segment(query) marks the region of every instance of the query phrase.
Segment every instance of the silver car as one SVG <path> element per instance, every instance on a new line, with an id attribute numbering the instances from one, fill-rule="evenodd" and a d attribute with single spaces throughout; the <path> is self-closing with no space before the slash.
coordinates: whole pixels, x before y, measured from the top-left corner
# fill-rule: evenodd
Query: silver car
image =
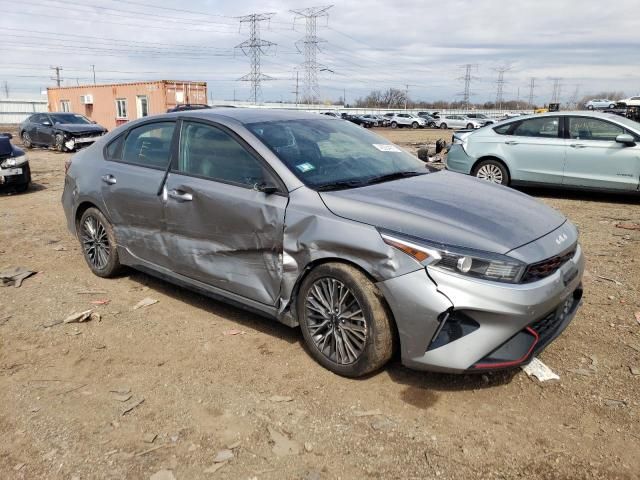
<path id="1" fill-rule="evenodd" d="M 616 115 L 592 112 L 557 112 L 516 118 L 473 132 L 456 134 L 446 160 L 447 169 L 505 185 L 546 185 L 585 189 L 597 189 L 621 192 L 638 192 L 640 187 L 640 124 L 632 120 Z"/>
<path id="2" fill-rule="evenodd" d="M 296 112 L 243 109 L 215 109 L 167 114 L 127 123 L 73 157 L 67 169 L 62 200 L 69 230 L 78 237 L 87 265 L 97 276 L 112 277 L 127 265 L 301 329 L 308 351 L 320 364 L 341 375 L 357 377 L 383 367 L 398 347 L 402 363 L 416 369 L 462 372 L 510 368 L 529 361 L 563 331 L 575 314 L 581 299 L 584 262 L 576 228 L 559 213 L 522 193 L 449 172 L 432 173 L 421 161 L 386 140 L 351 123 L 323 116 Z"/>
<path id="3" fill-rule="evenodd" d="M 440 114 L 439 118 L 436 123 L 436 127 L 443 129 L 477 129 L 483 126 L 482 122 L 476 119 L 469 118 L 464 115 L 458 114 Z"/>
<path id="4" fill-rule="evenodd" d="M 612 100 L 606 99 L 593 99 L 588 101 L 585 105 L 588 110 L 601 109 L 608 109 L 606 108 L 612 109 L 616 107 L 616 102 Z"/>
<path id="5" fill-rule="evenodd" d="M 410 127 L 414 129 L 427 127 L 427 121 L 417 115 L 410 113 L 396 113 L 389 119 L 391 128 L 406 127 Z"/>

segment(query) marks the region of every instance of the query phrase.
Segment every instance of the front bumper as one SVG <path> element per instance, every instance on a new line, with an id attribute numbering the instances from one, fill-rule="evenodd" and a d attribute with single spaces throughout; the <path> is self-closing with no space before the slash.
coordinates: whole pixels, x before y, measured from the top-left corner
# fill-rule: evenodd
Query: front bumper
<path id="1" fill-rule="evenodd" d="M 24 186 L 31 182 L 31 176 L 29 163 L 28 162 L 21 165 L 4 169 L 0 168 L 0 188 L 7 188 Z"/>
<path id="2" fill-rule="evenodd" d="M 582 293 L 581 280 L 584 269 L 584 259 L 579 246 L 574 256 L 553 274 L 541 280 L 526 284 L 510 284 L 484 281 L 429 268 L 391 279 L 378 284 L 391 308 L 398 328 L 403 364 L 414 369 L 457 373 L 511 368 L 528 362 L 564 330 L 576 314 Z M 447 331 L 452 322 L 457 322 L 453 330 Z"/>

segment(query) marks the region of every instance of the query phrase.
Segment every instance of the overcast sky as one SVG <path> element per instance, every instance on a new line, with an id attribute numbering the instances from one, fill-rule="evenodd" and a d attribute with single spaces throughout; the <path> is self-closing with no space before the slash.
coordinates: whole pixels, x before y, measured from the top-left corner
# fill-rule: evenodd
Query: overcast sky
<path id="1" fill-rule="evenodd" d="M 495 100 L 497 68 L 510 66 L 505 74 L 504 99 L 528 98 L 530 78 L 535 77 L 535 102 L 544 103 L 550 101 L 554 78 L 560 78 L 563 102 L 569 100 L 579 88 L 579 96 L 604 90 L 622 90 L 629 94 L 640 93 L 640 14 L 636 0 L 449 0 L 437 3 L 414 0 L 373 1 L 336 1 L 326 17 L 318 19 L 318 36 L 323 39 L 317 61 L 330 70 L 318 73 L 322 99 L 336 100 L 346 92 L 347 102 L 367 94 L 371 89 L 408 88 L 412 99 L 453 100 L 463 89 L 463 64 L 473 64 L 472 101 Z M 92 82 L 91 64 L 95 65 L 97 83 L 151 79 L 206 80 L 215 99 L 249 99 L 249 83 L 236 80 L 249 71 L 249 59 L 234 47 L 249 36 L 247 25 L 239 29 L 238 15 L 273 12 L 272 21 L 261 23 L 261 37 L 277 44 L 262 60 L 262 72 L 275 78 L 263 84 L 263 100 L 289 101 L 294 98 L 295 70 L 304 61 L 295 44 L 305 34 L 304 20 L 295 20 L 290 10 L 320 5 L 283 0 L 251 1 L 185 0 L 0 0 L 0 86 L 6 79 L 13 97 L 35 96 L 44 87 L 53 85 L 49 66 L 62 65 L 64 85 Z"/>

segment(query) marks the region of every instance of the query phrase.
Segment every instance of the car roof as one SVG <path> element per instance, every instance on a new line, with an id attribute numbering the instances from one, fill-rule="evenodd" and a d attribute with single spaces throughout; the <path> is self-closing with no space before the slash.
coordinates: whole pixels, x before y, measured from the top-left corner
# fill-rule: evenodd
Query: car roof
<path id="1" fill-rule="evenodd" d="M 522 115 L 515 117 L 509 119 L 509 121 L 520 121 L 525 119 L 540 118 L 545 117 L 568 116 L 579 116 L 596 118 L 600 118 L 610 120 L 615 120 L 619 118 L 619 116 L 614 114 L 602 112 L 584 111 L 562 111 L 558 112 L 548 112 L 537 114 Z"/>
<path id="2" fill-rule="evenodd" d="M 320 118 L 317 114 L 293 110 L 275 109 L 247 108 L 236 108 L 232 109 L 224 108 L 212 108 L 212 109 L 175 112 L 164 114 L 167 116 L 182 116 L 187 115 L 193 118 L 199 118 L 213 120 L 218 119 L 222 117 L 235 120 L 240 123 L 245 124 L 264 122 L 293 120 L 316 119 Z"/>

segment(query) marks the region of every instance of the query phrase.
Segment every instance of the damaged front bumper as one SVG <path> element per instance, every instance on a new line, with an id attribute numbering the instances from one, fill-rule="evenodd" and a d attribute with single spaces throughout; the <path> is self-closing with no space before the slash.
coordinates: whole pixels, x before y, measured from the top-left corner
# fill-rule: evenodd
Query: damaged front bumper
<path id="1" fill-rule="evenodd" d="M 484 281 L 445 272 L 431 267 L 378 283 L 394 315 L 399 334 L 402 364 L 414 369 L 457 373 L 511 368 L 528 362 L 560 334 L 572 320 L 579 306 L 582 293 L 581 280 L 584 268 L 584 259 L 579 245 L 575 255 L 553 274 L 536 282 L 521 284 L 512 284 Z"/>
<path id="2" fill-rule="evenodd" d="M 31 174 L 29 164 L 28 162 L 15 167 L 0 168 L 0 189 L 17 187 L 21 187 L 27 185 L 31 182 Z"/>

